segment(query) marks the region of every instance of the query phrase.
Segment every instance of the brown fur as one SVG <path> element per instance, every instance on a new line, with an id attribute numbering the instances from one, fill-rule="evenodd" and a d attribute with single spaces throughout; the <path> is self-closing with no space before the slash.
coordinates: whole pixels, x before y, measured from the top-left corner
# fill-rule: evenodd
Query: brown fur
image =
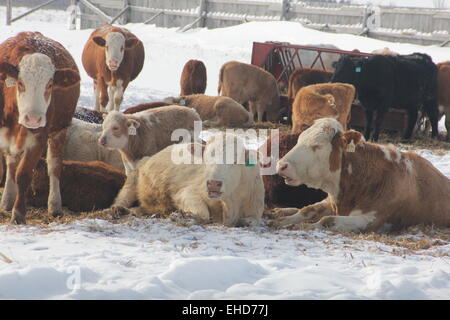
<path id="1" fill-rule="evenodd" d="M 276 174 L 272 175 L 262 175 L 263 179 L 265 191 L 265 202 L 268 207 L 291 207 L 300 208 L 321 201 L 326 198 L 327 194 L 321 190 L 309 188 L 304 185 L 294 187 L 286 185 L 283 178 Z M 285 155 L 296 145 L 299 134 L 280 134 L 279 139 L 279 159 Z M 271 144 L 270 137 L 267 141 L 267 149 L 270 156 Z"/>
<path id="2" fill-rule="evenodd" d="M 80 93 L 79 72 L 74 60 L 68 51 L 59 43 L 44 36 L 38 32 L 23 32 L 13 37 L 8 39 L 0 45 L 0 63 L 6 62 L 17 67 L 24 55 L 38 52 L 47 55 L 52 61 L 57 70 L 70 69 L 74 75 L 79 75 L 70 86 L 53 86 L 52 97 L 46 115 L 46 127 L 30 130 L 18 123 L 18 110 L 16 98 L 17 86 L 9 87 L 2 85 L 0 95 L 3 103 L 0 107 L 1 112 L 0 127 L 7 127 L 7 137 L 16 136 L 16 147 L 22 148 L 27 136 L 34 136 L 35 142 L 32 147 L 24 151 L 19 163 L 8 164 L 10 175 L 15 181 L 18 187 L 16 199 L 14 203 L 11 223 L 25 223 L 26 208 L 25 203 L 25 196 L 31 181 L 31 174 L 48 141 L 48 149 L 47 156 L 55 159 L 55 167 L 52 173 L 56 178 L 60 178 L 63 148 L 66 128 L 70 125 Z M 53 206 L 49 198 L 49 213 L 58 214 L 59 208 Z M 11 200 L 10 198 L 5 209 L 10 210 Z M 19 159 L 10 158 L 14 162 Z"/>
<path id="3" fill-rule="evenodd" d="M 438 80 L 437 78 L 438 86 L 438 105 L 444 107 L 445 120 L 445 124 L 447 131 L 447 140 L 450 140 L 450 60 L 442 63 L 437 64 L 438 70 Z"/>
<path id="4" fill-rule="evenodd" d="M 355 93 L 355 89 L 351 84 L 333 83 L 319 84 L 303 87 L 297 94 L 292 107 L 292 118 L 293 122 L 292 133 L 300 133 L 313 124 L 316 119 L 329 117 L 337 119 L 345 129 L 350 118 L 351 105 L 354 99 Z"/>
<path id="5" fill-rule="evenodd" d="M 122 79 L 124 92 L 130 81 L 133 81 L 141 71 L 144 63 L 145 55 L 143 43 L 139 40 L 132 48 L 125 50 L 123 59 L 118 70 L 112 73 L 106 65 L 105 48 L 97 45 L 92 39 L 95 37 L 104 37 L 111 32 L 119 32 L 123 34 L 126 40 L 137 37 L 127 29 L 113 26 L 109 24 L 105 24 L 96 30 L 91 34 L 84 47 L 82 55 L 82 63 L 86 72 L 94 81 L 94 86 L 99 86 L 102 99 L 100 104 L 104 109 L 108 102 L 107 84 L 110 83 L 116 84 L 117 79 Z"/>
<path id="6" fill-rule="evenodd" d="M 249 110 L 254 114 L 258 114 L 258 121 L 264 120 L 264 114 L 267 121 L 276 122 L 279 120 L 280 106 L 280 92 L 275 77 L 270 73 L 259 67 L 252 65 L 235 61 L 231 61 L 223 65 L 220 71 L 219 78 L 218 93 L 223 96 L 227 96 L 233 99 L 243 105 L 249 103 Z"/>
<path id="7" fill-rule="evenodd" d="M 125 114 L 131 114 L 159 107 L 174 105 L 169 103 L 163 102 L 152 102 L 150 103 L 144 103 L 131 107 L 128 108 L 124 111 L 122 112 Z"/>
<path id="8" fill-rule="evenodd" d="M 174 102 L 190 107 L 196 110 L 202 120 L 208 125 L 235 127 L 245 127 L 250 125 L 253 121 L 250 113 L 240 104 L 228 97 L 218 96 L 209 96 L 201 94 L 197 94 L 193 95 L 183 96 L 174 99 Z"/>
<path id="9" fill-rule="evenodd" d="M 61 188 L 62 204 L 70 210 L 76 212 L 89 211 L 107 208 L 111 206 L 115 198 L 125 182 L 126 176 L 121 172 L 100 161 L 87 162 L 69 161 L 63 161 L 63 166 L 61 178 Z M 48 186 L 49 180 L 47 172 L 47 166 L 45 160 L 41 159 L 34 171 L 30 190 L 27 196 L 27 203 L 32 206 L 37 207 L 45 207 L 49 191 Z"/>
<path id="10" fill-rule="evenodd" d="M 204 94 L 206 89 L 207 79 L 206 67 L 202 61 L 196 60 L 189 60 L 185 65 L 182 72 L 180 82 L 181 91 L 180 92 L 180 96 L 195 94 Z"/>
<path id="11" fill-rule="evenodd" d="M 289 82 L 288 91 L 287 95 L 289 99 L 294 100 L 297 93 L 303 87 L 315 84 L 324 83 L 329 82 L 334 72 L 317 69 L 305 68 L 298 68 L 293 71 L 289 78 Z"/>

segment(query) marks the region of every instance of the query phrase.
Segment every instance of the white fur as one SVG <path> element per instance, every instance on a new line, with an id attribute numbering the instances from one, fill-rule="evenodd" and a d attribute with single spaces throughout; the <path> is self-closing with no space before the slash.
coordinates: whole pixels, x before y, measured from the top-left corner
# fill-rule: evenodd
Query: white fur
<path id="1" fill-rule="evenodd" d="M 371 222 L 372 223 L 376 218 L 376 211 L 371 211 L 363 214 L 361 210 L 353 210 L 349 216 L 333 216 L 334 224 L 335 225 L 331 228 L 339 231 L 352 232 L 356 232 L 365 230 Z M 320 220 L 319 222 L 313 225 L 321 228 L 322 224 Z"/>
<path id="2" fill-rule="evenodd" d="M 112 60 L 117 61 L 119 67 L 123 59 L 124 54 L 125 50 L 125 37 L 121 33 L 117 32 L 111 32 L 106 35 L 105 40 L 106 42 L 105 47 L 106 63 L 108 67 L 112 72 L 116 69 L 111 69 L 108 63 Z"/>
<path id="3" fill-rule="evenodd" d="M 43 120 L 40 125 L 42 127 L 46 125 L 46 113 L 51 99 L 50 95 L 47 101 L 44 96 L 45 89 L 49 81 L 53 78 L 55 71 L 55 67 L 49 57 L 40 53 L 32 53 L 24 56 L 19 64 L 19 81 L 23 82 L 26 89 L 22 92 L 17 91 L 17 100 L 19 115 L 19 123 L 26 126 L 24 119 L 26 115 L 33 115 L 42 117 Z"/>

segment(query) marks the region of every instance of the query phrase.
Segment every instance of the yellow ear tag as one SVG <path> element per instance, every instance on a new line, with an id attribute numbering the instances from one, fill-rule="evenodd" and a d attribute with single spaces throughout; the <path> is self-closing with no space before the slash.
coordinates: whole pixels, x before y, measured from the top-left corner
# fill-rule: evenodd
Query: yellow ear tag
<path id="1" fill-rule="evenodd" d="M 137 135 L 137 131 L 135 127 L 132 125 L 128 128 L 128 134 L 133 136 Z"/>
<path id="2" fill-rule="evenodd" d="M 8 76 L 5 81 L 6 87 L 12 87 L 16 85 L 16 80 L 13 78 Z"/>

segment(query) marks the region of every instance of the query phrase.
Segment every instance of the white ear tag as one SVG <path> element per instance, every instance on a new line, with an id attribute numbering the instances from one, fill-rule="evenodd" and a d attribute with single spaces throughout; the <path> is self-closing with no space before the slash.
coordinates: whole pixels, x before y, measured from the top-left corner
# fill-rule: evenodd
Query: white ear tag
<path id="1" fill-rule="evenodd" d="M 133 136 L 137 135 L 137 131 L 135 127 L 132 125 L 128 128 L 128 133 L 129 135 L 133 135 Z"/>
<path id="2" fill-rule="evenodd" d="M 5 81 L 6 87 L 12 87 L 16 85 L 16 80 L 13 78 L 8 76 Z"/>
<path id="3" fill-rule="evenodd" d="M 355 144 L 354 143 L 352 139 L 351 142 L 347 145 L 346 150 L 346 152 L 355 152 L 356 148 Z"/>
<path id="4" fill-rule="evenodd" d="M 185 106 L 186 104 L 186 100 L 184 99 L 180 99 L 179 103 L 180 105 Z"/>

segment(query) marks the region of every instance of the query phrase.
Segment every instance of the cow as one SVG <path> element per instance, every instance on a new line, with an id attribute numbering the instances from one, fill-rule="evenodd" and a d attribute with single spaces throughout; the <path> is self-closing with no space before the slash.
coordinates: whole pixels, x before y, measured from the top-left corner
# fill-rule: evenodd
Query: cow
<path id="1" fill-rule="evenodd" d="M 82 63 L 86 72 L 94 81 L 94 85 L 95 103 L 94 110 L 99 111 L 104 111 L 107 104 L 107 111 L 117 110 L 118 111 L 123 100 L 123 95 L 130 81 L 133 81 L 139 74 L 143 67 L 145 55 L 143 43 L 132 33 L 127 29 L 106 24 L 93 31 L 84 47 L 82 55 Z"/>
<path id="2" fill-rule="evenodd" d="M 61 179 L 61 197 L 63 206 L 74 212 L 83 212 L 109 208 L 124 184 L 126 177 L 124 173 L 100 161 L 83 162 L 73 161 L 63 161 Z M 27 195 L 27 204 L 34 207 L 43 207 L 48 196 L 49 192 L 48 186 L 49 180 L 47 173 L 47 166 L 45 161 L 41 159 L 34 170 L 30 189 Z"/>
<path id="3" fill-rule="evenodd" d="M 280 115 L 280 92 L 275 78 L 272 74 L 257 66 L 235 61 L 225 63 L 221 68 L 219 76 L 218 93 L 220 95 L 230 97 L 242 105 L 249 104 L 249 110 L 254 116 L 256 113 L 258 122 L 265 120 L 272 122 L 278 122 Z"/>
<path id="4" fill-rule="evenodd" d="M 120 153 L 116 150 L 112 150 L 104 147 L 98 144 L 98 140 L 102 133 L 102 124 L 90 123 L 80 120 L 74 118 L 68 128 L 64 148 L 63 160 L 72 161 L 86 162 L 101 161 L 118 170 L 124 172 L 125 170 Z"/>
<path id="5" fill-rule="evenodd" d="M 124 114 L 132 114 L 150 109 L 167 106 L 171 105 L 175 105 L 173 103 L 161 102 L 151 102 L 149 103 L 144 103 L 134 106 L 128 108 L 123 111 Z"/>
<path id="6" fill-rule="evenodd" d="M 253 122 L 253 114 L 249 112 L 240 104 L 231 98 L 223 96 L 209 96 L 202 94 L 195 94 L 184 96 L 167 98 L 166 101 L 193 108 L 197 111 L 204 124 L 208 126 L 244 127 L 250 126 Z"/>
<path id="7" fill-rule="evenodd" d="M 288 109 L 287 122 L 292 125 L 292 105 L 298 91 L 302 88 L 310 85 L 329 82 L 334 72 L 329 71 L 316 69 L 306 68 L 296 68 L 289 77 L 289 81 L 287 95 L 288 100 L 289 98 L 290 106 Z"/>
<path id="8" fill-rule="evenodd" d="M 423 108 L 430 120 L 432 128 L 432 137 L 437 137 L 438 133 L 437 81 L 437 68 L 428 55 L 419 53 L 408 55 L 391 56 L 385 55 L 374 55 L 367 58 L 342 56 L 336 65 L 336 70 L 330 82 L 339 82 L 352 84 L 356 87 L 358 98 L 365 110 L 366 116 L 365 138 L 377 141 L 379 137 L 380 128 L 385 115 L 390 107 L 405 109 L 408 114 L 408 124 L 403 137 L 405 139 L 410 139 L 417 120 L 419 107 Z M 375 127 L 372 134 L 373 113 L 376 112 L 375 121 Z"/>
<path id="9" fill-rule="evenodd" d="M 180 96 L 183 96 L 195 94 L 204 94 L 206 89 L 207 79 L 206 67 L 202 61 L 196 60 L 189 60 L 184 66 L 182 72 L 180 81 L 180 85 L 181 89 L 180 92 Z"/>
<path id="10" fill-rule="evenodd" d="M 312 227 L 331 228 L 339 231 L 360 232 L 380 232 L 393 231 L 416 224 L 432 224 L 436 226 L 450 226 L 450 180 L 440 172 L 427 160 L 413 152 L 401 152 L 392 145 L 387 146 L 366 142 L 360 133 L 352 130 L 344 131 L 341 124 L 334 119 L 324 118 L 318 120 L 300 135 L 296 146 L 277 163 L 277 173 L 284 178 L 286 184 L 296 186 L 303 183 L 312 188 L 319 188 L 328 193 L 328 197 L 323 201 L 303 208 L 299 210 L 290 208 L 279 209 L 288 213 L 297 212 L 293 215 L 281 218 L 275 222 L 275 226 L 284 226 L 311 220 L 317 221 Z"/>
<path id="11" fill-rule="evenodd" d="M 155 212 L 155 207 L 160 212 L 170 212 L 176 210 L 180 210 L 191 213 L 205 221 L 221 222 L 226 226 L 235 226 L 241 222 L 253 224 L 259 223 L 264 209 L 264 188 L 260 172 L 260 168 L 257 162 L 249 166 L 249 151 L 244 149 L 242 139 L 233 134 L 217 133 L 205 145 L 194 143 L 185 143 L 169 146 L 151 157 L 143 158 L 139 163 L 136 170 L 129 175 L 123 188 L 115 200 L 111 210 L 121 213 L 125 212 L 138 199 L 141 207 L 148 213 Z M 180 159 L 176 159 L 176 155 L 180 155 Z"/>
<path id="12" fill-rule="evenodd" d="M 186 133 L 193 134 L 195 121 L 201 121 L 197 112 L 193 109 L 180 106 L 167 106 L 165 107 L 155 108 L 133 114 L 126 114 L 116 111 L 112 111 L 106 116 L 102 125 L 102 133 L 98 141 L 101 146 L 106 148 L 118 150 L 121 156 L 127 176 L 133 170 L 140 159 L 146 156 L 150 156 L 161 150 L 171 144 L 179 142 L 172 140 L 172 132 L 177 129 L 183 129 Z"/>
<path id="13" fill-rule="evenodd" d="M 445 125 L 447 132 L 447 140 L 450 140 L 450 61 L 448 61 L 437 64 L 438 72 L 437 85 L 438 83 L 438 105 L 443 108 L 443 111 L 445 115 Z"/>
<path id="14" fill-rule="evenodd" d="M 309 188 L 304 185 L 294 187 L 286 185 L 283 178 L 275 174 L 271 175 L 262 175 L 263 179 L 265 192 L 265 203 L 268 208 L 279 207 L 291 207 L 300 208 L 321 201 L 326 198 L 327 194 L 321 190 Z M 296 144 L 298 139 L 299 134 L 283 133 L 278 136 L 273 138 L 278 139 L 279 149 L 279 153 L 278 155 L 280 158 L 287 154 Z M 262 165 L 267 166 L 272 163 L 267 161 L 275 161 L 274 157 L 269 153 L 272 149 L 272 141 L 270 137 L 261 148 L 265 147 L 269 151 L 267 155 L 269 158 L 262 161 Z"/>
<path id="15" fill-rule="evenodd" d="M 303 87 L 297 94 L 292 107 L 292 123 L 293 121 L 292 133 L 300 133 L 313 124 L 316 119 L 330 117 L 337 119 L 345 129 L 350 119 L 350 114 L 352 103 L 355 97 L 355 89 L 353 85 L 341 83 L 324 83 Z"/>
<path id="16" fill-rule="evenodd" d="M 74 60 L 68 51 L 59 43 L 46 37 L 38 32 L 22 32 L 0 44 L 0 111 L 0 148 L 6 156 L 7 170 L 5 186 L 1 201 L 1 207 L 8 211 L 12 209 L 11 223 L 21 224 L 26 222 L 26 194 L 31 181 L 32 172 L 48 143 L 47 158 L 50 189 L 48 200 L 48 211 L 52 216 L 60 215 L 62 211 L 60 189 L 60 181 L 63 151 L 66 132 L 74 113 L 80 92 L 80 77 L 78 69 Z"/>

